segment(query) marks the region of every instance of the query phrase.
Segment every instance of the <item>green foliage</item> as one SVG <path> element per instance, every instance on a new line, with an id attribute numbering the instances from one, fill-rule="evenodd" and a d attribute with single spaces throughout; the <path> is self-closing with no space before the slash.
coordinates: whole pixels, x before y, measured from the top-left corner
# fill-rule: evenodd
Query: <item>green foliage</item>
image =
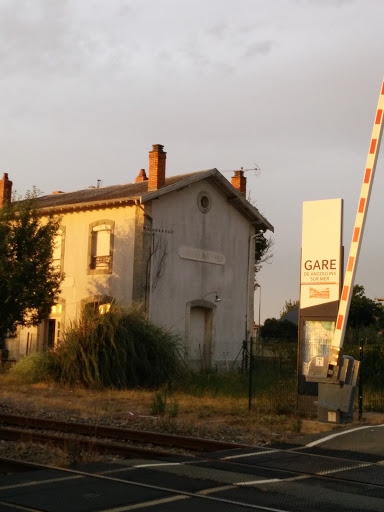
<path id="1" fill-rule="evenodd" d="M 83 315 L 79 322 L 75 323 L 69 331 L 65 333 L 64 340 L 56 351 L 61 370 L 60 380 L 64 383 L 70 385 L 79 384 L 89 387 L 102 387 L 125 388 L 138 386 L 150 388 L 159 386 L 176 378 L 181 374 L 182 364 L 179 354 L 179 340 L 178 336 L 148 321 L 141 312 L 133 308 L 127 309 L 116 306 L 112 306 L 110 311 L 104 315 L 92 314 Z"/>
<path id="2" fill-rule="evenodd" d="M 372 388 L 383 390 L 384 388 L 384 348 L 382 344 L 364 344 L 363 360 L 361 366 L 361 377 L 365 383 L 369 383 Z"/>
<path id="3" fill-rule="evenodd" d="M 359 285 L 355 285 L 353 289 L 348 320 L 348 327 L 357 328 L 365 327 L 374 325 L 378 328 L 384 328 L 384 309 L 382 305 L 365 296 L 365 290 L 363 286 Z"/>
<path id="4" fill-rule="evenodd" d="M 263 233 L 262 235 L 255 238 L 255 273 L 260 271 L 263 263 L 268 263 L 271 259 L 273 255 L 272 250 L 274 242 L 271 238 L 266 238 Z"/>
<path id="5" fill-rule="evenodd" d="M 290 300 L 286 300 L 284 304 L 283 309 L 280 313 L 280 319 L 282 318 L 288 313 L 292 310 L 296 308 L 299 304 L 299 300 L 295 300 L 289 299 Z"/>
<path id="6" fill-rule="evenodd" d="M 0 208 L 0 278 L 1 282 L 0 293 L 0 348 L 7 336 L 14 334 L 18 325 L 27 326 L 36 325 L 49 316 L 51 308 L 58 296 L 62 275 L 52 266 L 52 258 L 54 242 L 54 237 L 58 230 L 60 221 L 57 217 L 49 216 L 42 220 L 39 214 L 36 202 L 36 191 L 27 194 L 26 200 L 13 202 Z"/>
<path id="7" fill-rule="evenodd" d="M 41 382 L 48 382 L 56 380 L 60 371 L 56 357 L 53 352 L 37 352 L 23 358 L 11 367 L 8 372 L 9 376 L 19 382 L 25 384 L 31 384 Z"/>
<path id="8" fill-rule="evenodd" d="M 199 397 L 208 396 L 212 397 L 221 396 L 243 397 L 247 389 L 248 378 L 247 373 L 242 373 L 235 371 L 226 373 L 215 371 L 214 369 L 185 372 L 180 380 L 173 383 L 173 388 L 191 395 Z"/>
<path id="9" fill-rule="evenodd" d="M 265 320 L 264 324 L 260 330 L 261 337 L 264 339 L 273 339 L 292 340 L 297 339 L 298 333 L 298 326 L 287 320 L 278 320 L 274 318 L 270 318 Z"/>

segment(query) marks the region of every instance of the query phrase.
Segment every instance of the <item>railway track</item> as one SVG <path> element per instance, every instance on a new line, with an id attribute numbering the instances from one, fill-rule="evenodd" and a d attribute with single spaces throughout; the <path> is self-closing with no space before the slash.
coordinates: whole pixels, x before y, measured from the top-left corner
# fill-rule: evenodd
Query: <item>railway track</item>
<path id="1" fill-rule="evenodd" d="M 70 446 L 77 446 L 82 449 L 90 449 L 97 452 L 114 454 L 124 456 L 159 457 L 171 455 L 169 450 L 184 450 L 197 453 L 207 453 L 215 451 L 229 450 L 237 448 L 247 448 L 244 444 L 233 443 L 152 432 L 105 426 L 54 420 L 35 417 L 4 414 L 0 414 L 0 439 L 11 441 L 29 441 L 39 443 L 47 443 L 64 448 Z"/>
<path id="2" fill-rule="evenodd" d="M 310 454 L 301 451 L 254 447 L 248 447 L 229 451 L 208 453 L 202 457 L 174 457 L 160 460 L 154 456 L 149 463 L 134 459 L 113 465 L 107 464 L 83 471 L 75 468 L 59 468 L 37 464 L 27 465 L 26 469 L 43 469 L 43 478 L 26 473 L 25 477 L 0 482 L 0 507 L 14 504 L 18 510 L 29 512 L 46 512 L 53 509 L 46 505 L 51 498 L 57 504 L 57 495 L 66 496 L 70 491 L 87 505 L 92 496 L 100 496 L 101 503 L 96 509 L 105 512 L 128 511 L 150 507 L 153 511 L 174 510 L 196 510 L 196 506 L 202 510 L 259 510 L 278 512 L 305 512 L 312 510 L 325 512 L 384 511 L 384 467 L 380 464 L 363 461 Z M 43 505 L 41 501 L 44 495 L 51 496 Z M 90 507 L 81 510 L 95 510 L 90 503 Z M 80 488 L 84 488 L 83 494 L 78 492 Z"/>

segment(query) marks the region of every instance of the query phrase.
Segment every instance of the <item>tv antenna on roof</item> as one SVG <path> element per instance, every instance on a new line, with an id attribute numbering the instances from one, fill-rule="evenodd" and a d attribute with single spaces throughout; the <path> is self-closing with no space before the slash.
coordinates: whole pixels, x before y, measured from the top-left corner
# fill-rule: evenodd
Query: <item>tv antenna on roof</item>
<path id="1" fill-rule="evenodd" d="M 248 168 L 244 169 L 243 167 L 240 167 L 240 169 L 238 169 L 222 170 L 219 172 L 223 173 L 227 173 L 231 172 L 232 173 L 236 171 L 248 172 L 252 172 L 253 171 L 255 176 L 257 176 L 260 174 L 261 170 L 261 169 L 255 162 L 253 168 Z"/>

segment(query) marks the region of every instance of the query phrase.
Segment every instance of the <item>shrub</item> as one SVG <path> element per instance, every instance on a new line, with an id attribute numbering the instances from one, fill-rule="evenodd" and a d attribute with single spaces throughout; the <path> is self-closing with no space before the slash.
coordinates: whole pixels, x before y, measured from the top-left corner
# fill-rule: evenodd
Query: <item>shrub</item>
<path id="1" fill-rule="evenodd" d="M 89 387 L 104 387 L 123 388 L 139 386 L 152 388 L 175 379 L 180 374 L 181 366 L 181 359 L 179 355 L 179 337 L 171 332 L 148 321 L 141 312 L 134 308 L 127 309 L 112 305 L 111 311 L 103 315 L 95 314 L 84 315 L 66 334 L 63 342 L 56 351 L 61 370 L 60 381 L 70 385 L 79 384 Z"/>
<path id="2" fill-rule="evenodd" d="M 39 382 L 44 382 L 56 380 L 60 372 L 59 364 L 53 352 L 38 352 L 37 353 L 33 353 L 25 357 L 12 366 L 10 368 L 8 373 L 11 378 L 26 384 L 31 384 Z"/>

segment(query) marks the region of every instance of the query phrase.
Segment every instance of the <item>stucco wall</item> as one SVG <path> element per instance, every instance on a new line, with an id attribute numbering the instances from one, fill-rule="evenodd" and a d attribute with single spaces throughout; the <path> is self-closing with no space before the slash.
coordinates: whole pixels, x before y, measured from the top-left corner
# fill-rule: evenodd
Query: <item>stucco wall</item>
<path id="1" fill-rule="evenodd" d="M 194 335 L 198 329 L 203 330 L 201 312 L 205 307 L 207 326 L 212 320 L 212 364 L 227 366 L 225 361 L 233 361 L 239 353 L 247 330 L 246 323 L 252 324 L 253 292 L 248 294 L 249 288 L 248 284 L 250 275 L 248 270 L 249 248 L 249 240 L 254 231 L 248 220 L 243 217 L 214 186 L 207 181 L 202 181 L 152 201 L 152 209 L 155 251 L 152 272 L 152 288 L 150 310 L 151 319 L 164 325 L 175 328 L 184 338 L 187 330 L 185 345 L 188 357 L 198 367 L 204 357 L 202 347 L 192 346 L 188 337 Z M 202 191 L 206 192 L 210 201 L 209 210 L 204 214 L 197 204 L 201 199 Z M 191 320 L 189 313 L 191 306 L 198 308 L 193 310 L 196 321 L 192 319 L 193 326 L 189 324 Z M 214 302 L 216 290 L 220 298 L 220 302 Z M 193 248 L 213 252 L 203 254 Z M 209 261 L 195 261 L 201 256 Z M 199 305 L 202 300 L 210 304 Z"/>
<path id="2" fill-rule="evenodd" d="M 69 325 L 71 320 L 76 319 L 81 309 L 82 301 L 90 297 L 102 295 L 112 296 L 120 303 L 130 303 L 132 299 L 134 238 L 136 206 L 127 206 L 118 208 L 110 208 L 66 213 L 62 215 L 61 224 L 65 231 L 63 270 L 65 275 L 61 288 L 60 301 L 62 305 L 61 324 L 61 330 Z M 88 260 L 89 226 L 93 223 L 105 219 L 114 220 L 113 266 L 110 274 L 93 275 L 88 273 Z M 39 350 L 43 349 L 47 334 L 46 326 L 43 322 L 38 328 L 20 329 L 16 338 L 8 341 L 9 357 L 17 359 L 25 355 L 29 351 Z"/>
<path id="3" fill-rule="evenodd" d="M 135 211 L 137 207 L 110 208 L 64 214 L 62 224 L 65 228 L 66 234 L 65 243 L 64 266 L 65 279 L 62 285 L 61 298 L 66 301 L 66 319 L 74 319 L 79 312 L 81 301 L 91 296 L 100 295 L 106 295 L 114 297 L 118 302 L 127 302 L 131 300 L 132 292 L 134 237 Z M 89 224 L 104 219 L 114 221 L 113 263 L 112 273 L 97 275 L 87 273 L 89 233 Z"/>

